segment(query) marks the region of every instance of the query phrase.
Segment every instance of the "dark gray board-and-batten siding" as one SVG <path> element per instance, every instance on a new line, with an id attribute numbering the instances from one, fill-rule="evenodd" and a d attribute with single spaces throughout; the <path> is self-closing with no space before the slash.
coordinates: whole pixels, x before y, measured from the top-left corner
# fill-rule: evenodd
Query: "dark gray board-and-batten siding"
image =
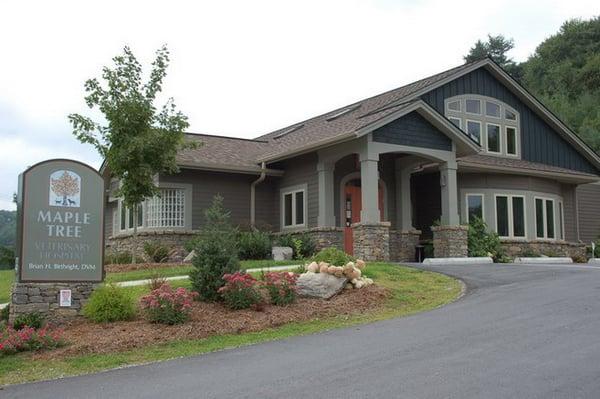
<path id="1" fill-rule="evenodd" d="M 421 96 L 422 99 L 436 109 L 440 114 L 444 115 L 444 100 L 454 96 L 466 94 L 474 94 L 496 98 L 516 109 L 520 114 L 520 123 L 522 150 L 522 159 L 588 173 L 598 174 L 599 170 L 595 167 L 583 156 L 515 95 L 483 68 L 480 68 L 454 80 Z"/>

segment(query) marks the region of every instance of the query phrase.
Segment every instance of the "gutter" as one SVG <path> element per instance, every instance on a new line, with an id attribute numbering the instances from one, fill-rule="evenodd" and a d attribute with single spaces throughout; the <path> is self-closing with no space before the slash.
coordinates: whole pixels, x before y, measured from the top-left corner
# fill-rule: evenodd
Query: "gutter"
<path id="1" fill-rule="evenodd" d="M 262 161 L 261 168 L 261 173 L 259 178 L 251 183 L 250 190 L 251 190 L 250 197 L 250 224 L 252 229 L 255 230 L 255 218 L 256 198 L 255 190 L 256 186 L 265 180 L 266 176 L 266 163 Z"/>

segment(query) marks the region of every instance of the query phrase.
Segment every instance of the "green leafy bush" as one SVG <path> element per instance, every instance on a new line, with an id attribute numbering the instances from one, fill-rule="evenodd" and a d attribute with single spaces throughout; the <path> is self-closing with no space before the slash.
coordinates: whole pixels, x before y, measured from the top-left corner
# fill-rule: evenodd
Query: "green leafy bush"
<path id="1" fill-rule="evenodd" d="M 278 246 L 288 247 L 292 248 L 293 252 L 293 259 L 306 259 L 311 257 L 315 254 L 316 250 L 316 243 L 312 237 L 307 233 L 294 235 L 288 234 L 281 235 L 277 240 Z"/>
<path id="2" fill-rule="evenodd" d="M 141 298 L 140 302 L 149 320 L 154 323 L 159 323 L 171 325 L 183 323 L 188 320 L 194 298 L 198 295 L 196 292 L 191 292 L 182 287 L 174 289 L 168 284 L 163 284 L 149 294 Z"/>
<path id="3" fill-rule="evenodd" d="M 272 247 L 270 235 L 266 233 L 258 231 L 253 231 L 251 232 L 241 232 L 238 237 L 238 242 L 239 258 L 242 260 L 251 260 L 266 259 L 270 257 Z"/>
<path id="4" fill-rule="evenodd" d="M 0 310 L 0 321 L 3 321 L 7 323 L 9 319 L 10 309 L 10 304 L 7 304 L 4 308 Z"/>
<path id="5" fill-rule="evenodd" d="M 150 261 L 157 263 L 162 263 L 167 261 L 169 256 L 169 248 L 161 243 L 149 241 L 144 243 L 144 252 Z"/>
<path id="6" fill-rule="evenodd" d="M 96 289 L 91 295 L 89 301 L 84 305 L 83 312 L 85 317 L 97 323 L 104 323 L 132 319 L 135 315 L 136 308 L 134 300 L 130 294 L 125 290 L 113 285 L 106 285 Z"/>
<path id="7" fill-rule="evenodd" d="M 325 248 L 316 254 L 312 259 L 316 262 L 324 262 L 329 263 L 333 265 L 339 266 L 343 266 L 350 262 L 356 259 L 335 247 L 329 247 Z"/>
<path id="8" fill-rule="evenodd" d="M 0 246 L 0 270 L 3 269 L 9 270 L 15 268 L 15 253 L 13 248 L 5 246 Z"/>
<path id="9" fill-rule="evenodd" d="M 16 330 L 20 330 L 25 327 L 30 327 L 36 330 L 41 328 L 45 323 L 45 317 L 41 314 L 37 312 L 22 314 L 16 317 L 13 324 L 13 328 Z"/>
<path id="10" fill-rule="evenodd" d="M 222 297 L 227 307 L 233 310 L 247 309 L 248 308 L 259 305 L 262 300 L 262 297 L 258 289 L 256 279 L 249 274 L 242 272 L 238 272 L 231 274 L 225 274 L 223 278 L 226 284 L 219 288 L 219 293 Z"/>
<path id="11" fill-rule="evenodd" d="M 495 262 L 499 262 L 507 260 L 500 244 L 500 240 L 498 234 L 494 232 L 488 232 L 486 223 L 480 218 L 476 217 L 472 217 L 469 225 L 468 236 L 468 255 L 471 257 L 484 257 L 491 256 Z"/>
<path id="12" fill-rule="evenodd" d="M 193 290 L 197 292 L 201 300 L 214 301 L 221 299 L 218 291 L 224 284 L 223 275 L 234 273 L 240 269 L 236 239 L 237 231 L 230 225 L 230 213 L 223 208 L 223 197 L 215 196 L 212 205 L 205 211 L 205 224 L 200 235 L 195 240 L 195 251 L 196 255 L 193 260 L 194 269 L 190 273 Z"/>
<path id="13" fill-rule="evenodd" d="M 298 277 L 295 273 L 287 272 L 269 272 L 264 275 L 265 286 L 269 294 L 270 300 L 272 304 L 281 306 L 293 303 L 296 299 L 296 282 Z"/>

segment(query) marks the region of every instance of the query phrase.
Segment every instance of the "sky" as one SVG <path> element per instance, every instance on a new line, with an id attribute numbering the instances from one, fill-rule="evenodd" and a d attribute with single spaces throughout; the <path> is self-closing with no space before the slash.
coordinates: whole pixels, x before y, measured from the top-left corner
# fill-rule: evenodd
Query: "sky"
<path id="1" fill-rule="evenodd" d="M 91 146 L 79 143 L 72 134 L 66 115 L 80 112 L 101 121 L 101 115 L 85 106 L 83 85 L 86 79 L 100 77 L 101 69 L 128 44 L 144 65 L 150 64 L 157 49 L 165 43 L 171 52 L 171 62 L 158 106 L 172 96 L 179 109 L 189 117 L 191 132 L 252 138 L 461 64 L 462 58 L 477 39 L 485 39 L 487 34 L 501 34 L 514 39 L 516 47 L 510 54 L 516 61 L 525 61 L 541 41 L 556 32 L 567 18 L 591 18 L 597 10 L 597 0 L 505 1 L 392 0 L 212 1 L 129 1 L 123 0 L 47 1 L 0 2 L 0 39 L 2 55 L 0 59 L 0 209 L 14 209 L 11 196 L 17 189 L 18 174 L 39 161 L 54 158 L 72 158 L 98 168 L 102 160 Z"/>

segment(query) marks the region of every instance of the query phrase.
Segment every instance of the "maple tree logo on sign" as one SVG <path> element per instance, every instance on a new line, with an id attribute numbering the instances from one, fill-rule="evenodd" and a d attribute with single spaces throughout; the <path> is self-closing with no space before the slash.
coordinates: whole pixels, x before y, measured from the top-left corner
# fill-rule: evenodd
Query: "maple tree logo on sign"
<path id="1" fill-rule="evenodd" d="M 79 175 L 69 170 L 59 170 L 50 175 L 50 185 L 49 206 L 72 207 L 80 207 L 80 193 L 81 179 Z"/>

